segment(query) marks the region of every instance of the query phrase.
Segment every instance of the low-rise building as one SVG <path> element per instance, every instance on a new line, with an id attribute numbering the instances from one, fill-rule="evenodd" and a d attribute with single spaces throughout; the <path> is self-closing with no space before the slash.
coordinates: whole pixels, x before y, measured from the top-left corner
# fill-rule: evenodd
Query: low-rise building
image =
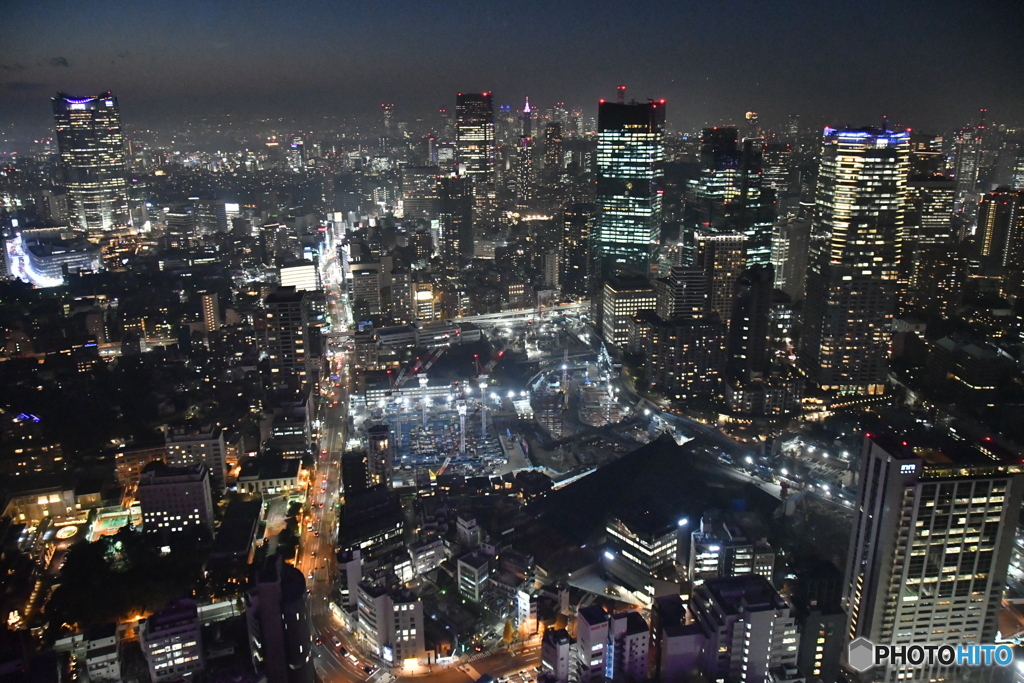
<path id="1" fill-rule="evenodd" d="M 140 623 L 139 632 L 140 643 L 149 668 L 152 681 L 177 681 L 203 669 L 204 663 L 201 629 L 196 602 L 189 599 L 180 599 L 171 602 L 168 606 L 144 620 Z"/>
<path id="2" fill-rule="evenodd" d="M 213 531 L 213 505 L 210 490 L 209 469 L 202 463 L 183 467 L 171 467 L 159 462 L 152 462 L 143 469 L 136 493 L 141 508 L 143 520 L 143 530 L 148 533 L 173 533 L 205 527 Z"/>
<path id="3" fill-rule="evenodd" d="M 483 601 L 488 585 L 490 566 L 489 558 L 481 553 L 473 552 L 458 559 L 458 584 L 460 594 L 465 598 L 475 603 L 479 603 Z"/>

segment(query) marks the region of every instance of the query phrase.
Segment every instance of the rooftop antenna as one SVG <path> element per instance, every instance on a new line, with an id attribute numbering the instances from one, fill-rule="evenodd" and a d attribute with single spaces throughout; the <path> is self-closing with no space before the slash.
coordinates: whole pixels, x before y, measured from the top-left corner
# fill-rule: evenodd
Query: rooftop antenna
<path id="1" fill-rule="evenodd" d="M 625 94 L 626 86 L 620 84 L 617 88 L 617 101 L 620 105 L 625 103 Z"/>
<path id="2" fill-rule="evenodd" d="M 883 123 L 882 127 L 883 131 L 888 131 L 889 129 L 889 120 L 887 115 L 883 115 Z"/>

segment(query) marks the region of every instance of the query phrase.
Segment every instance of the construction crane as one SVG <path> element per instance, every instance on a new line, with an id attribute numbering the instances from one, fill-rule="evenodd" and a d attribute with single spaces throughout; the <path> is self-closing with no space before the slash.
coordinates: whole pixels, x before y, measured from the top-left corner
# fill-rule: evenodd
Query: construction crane
<path id="1" fill-rule="evenodd" d="M 446 346 L 441 346 L 432 351 L 427 357 L 425 363 L 422 358 L 417 358 L 415 364 L 411 366 L 408 365 L 404 367 L 395 381 L 395 388 L 401 388 L 408 379 L 413 376 L 421 373 L 425 373 L 444 353 L 448 347 Z"/>

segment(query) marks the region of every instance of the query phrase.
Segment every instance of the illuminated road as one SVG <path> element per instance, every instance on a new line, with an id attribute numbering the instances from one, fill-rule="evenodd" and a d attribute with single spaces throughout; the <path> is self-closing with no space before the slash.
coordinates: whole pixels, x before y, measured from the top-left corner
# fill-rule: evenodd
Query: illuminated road
<path id="1" fill-rule="evenodd" d="M 314 636 L 321 644 L 314 647 L 315 667 L 322 681 L 329 682 L 380 680 L 383 674 L 376 668 L 379 663 L 370 661 L 363 656 L 330 608 L 330 595 L 338 571 L 333 543 L 337 536 L 337 504 L 343 499 L 340 462 L 347 438 L 349 394 L 352 379 L 348 367 L 349 360 L 340 339 L 329 338 L 330 364 L 321 384 L 321 440 L 310 482 L 309 497 L 302 525 L 300 548 L 296 565 L 307 577 L 310 593 L 310 613 Z M 464 683 L 478 679 L 485 672 L 497 677 L 537 668 L 540 660 L 539 638 L 519 645 L 514 654 L 503 652 L 484 656 L 460 667 L 436 668 L 429 673 L 398 679 L 449 683 Z M 349 320 L 346 300 L 337 283 L 325 276 L 327 311 L 332 331 L 344 331 Z M 339 270 L 328 263 L 324 273 L 336 274 Z M 363 667 L 372 667 L 372 675 Z"/>

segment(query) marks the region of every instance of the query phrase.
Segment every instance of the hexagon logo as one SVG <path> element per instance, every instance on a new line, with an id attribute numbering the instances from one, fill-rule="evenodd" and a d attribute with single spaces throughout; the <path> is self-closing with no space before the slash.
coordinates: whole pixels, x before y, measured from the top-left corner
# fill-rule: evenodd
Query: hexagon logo
<path id="1" fill-rule="evenodd" d="M 851 668 L 858 672 L 862 672 L 866 671 L 874 666 L 874 644 L 866 638 L 862 637 L 858 637 L 848 645 L 848 662 Z"/>

